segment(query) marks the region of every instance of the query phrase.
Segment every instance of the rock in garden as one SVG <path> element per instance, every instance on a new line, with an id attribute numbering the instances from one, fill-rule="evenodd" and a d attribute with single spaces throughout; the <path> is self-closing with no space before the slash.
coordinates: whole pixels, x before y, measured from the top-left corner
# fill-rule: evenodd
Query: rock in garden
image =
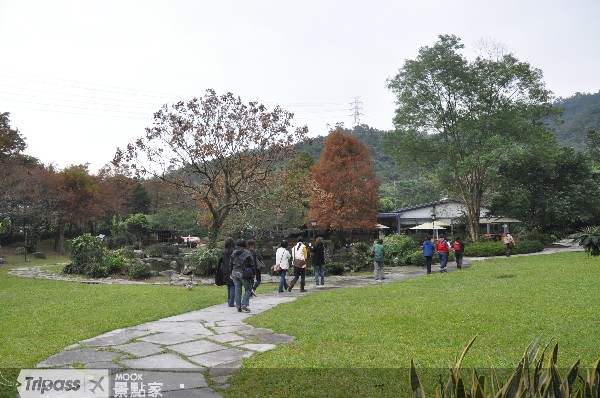
<path id="1" fill-rule="evenodd" d="M 18 255 L 24 255 L 26 252 L 26 248 L 24 247 L 17 247 L 15 250 L 15 254 Z"/>
<path id="2" fill-rule="evenodd" d="M 33 252 L 33 257 L 39 259 L 45 259 L 47 258 L 44 252 L 35 252 L 34 254 Z"/>

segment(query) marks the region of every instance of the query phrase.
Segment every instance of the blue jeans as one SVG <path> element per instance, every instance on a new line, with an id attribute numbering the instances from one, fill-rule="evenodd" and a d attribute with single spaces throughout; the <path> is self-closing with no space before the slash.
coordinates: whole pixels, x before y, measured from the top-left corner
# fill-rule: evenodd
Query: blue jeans
<path id="1" fill-rule="evenodd" d="M 244 306 L 249 306 L 249 302 L 252 291 L 253 280 L 248 279 L 240 278 L 234 278 L 235 292 L 235 303 L 238 309 Z M 242 285 L 244 288 L 244 295 L 242 298 Z"/>
<path id="2" fill-rule="evenodd" d="M 441 269 L 445 269 L 448 257 L 448 252 L 438 252 L 439 257 L 440 261 L 439 268 Z"/>
<path id="3" fill-rule="evenodd" d="M 285 278 L 288 270 L 286 269 L 281 269 L 280 272 L 280 276 L 279 287 L 278 291 L 281 292 L 288 289 L 288 285 L 286 280 Z"/>
<path id="4" fill-rule="evenodd" d="M 232 282 L 227 284 L 228 292 L 228 304 L 231 308 L 232 307 L 236 304 L 234 304 L 235 294 L 235 285 L 232 280 Z"/>
<path id="5" fill-rule="evenodd" d="M 324 285 L 324 265 L 315 265 L 314 267 L 314 271 L 315 281 L 316 285 L 319 285 L 319 275 L 321 280 L 321 281 L 320 285 Z"/>

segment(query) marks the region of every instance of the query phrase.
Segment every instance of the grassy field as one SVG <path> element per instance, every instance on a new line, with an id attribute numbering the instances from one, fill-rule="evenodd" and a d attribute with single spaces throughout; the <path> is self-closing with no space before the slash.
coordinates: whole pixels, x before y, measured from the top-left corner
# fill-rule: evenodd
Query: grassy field
<path id="1" fill-rule="evenodd" d="M 68 257 L 49 254 L 46 260 L 31 259 L 25 264 L 23 257 L 9 254 L 13 249 L 3 247 L 9 263 L 0 266 L 0 321 L 2 325 L 0 343 L 0 368 L 19 368 L 32 367 L 42 360 L 60 351 L 67 346 L 112 330 L 191 311 L 224 302 L 226 295 L 224 288 L 205 286 L 191 290 L 180 287 L 149 285 L 91 285 L 79 283 L 29 279 L 11 276 L 7 274 L 11 268 L 49 264 L 51 269 L 61 268 L 57 264 L 69 262 Z"/>
<path id="2" fill-rule="evenodd" d="M 270 396 L 290 396 L 302 391 L 302 396 L 407 396 L 408 368 L 411 357 L 430 382 L 435 381 L 438 373 L 455 362 L 470 339 L 479 336 L 463 364 L 467 367 L 509 369 L 514 368 L 528 344 L 541 335 L 543 344 L 551 341 L 559 343 L 559 366 L 571 365 L 580 357 L 584 367 L 590 367 L 600 356 L 600 326 L 598 284 L 600 280 L 600 258 L 590 258 L 581 252 L 491 260 L 475 263 L 470 269 L 384 285 L 337 291 L 324 291 L 278 307 L 250 319 L 248 323 L 298 337 L 295 342 L 245 360 L 243 370 L 230 379 L 232 387 L 224 392 L 227 397 Z"/>

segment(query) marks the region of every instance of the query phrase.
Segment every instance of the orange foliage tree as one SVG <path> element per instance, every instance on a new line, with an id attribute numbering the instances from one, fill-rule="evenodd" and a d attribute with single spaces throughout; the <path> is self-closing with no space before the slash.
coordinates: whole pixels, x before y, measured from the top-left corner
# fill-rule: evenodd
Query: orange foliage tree
<path id="1" fill-rule="evenodd" d="M 369 148 L 355 136 L 335 130 L 326 139 L 321 157 L 312 169 L 313 178 L 316 185 L 310 203 L 309 220 L 316 219 L 320 228 L 338 231 L 350 232 L 360 230 L 373 230 L 376 223 L 378 211 L 378 190 L 380 183 L 376 177 L 372 166 Z"/>

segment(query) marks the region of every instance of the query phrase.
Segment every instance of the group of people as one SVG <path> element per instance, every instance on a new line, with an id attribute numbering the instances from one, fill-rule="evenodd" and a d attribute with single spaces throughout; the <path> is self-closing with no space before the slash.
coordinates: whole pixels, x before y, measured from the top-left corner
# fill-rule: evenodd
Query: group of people
<path id="1" fill-rule="evenodd" d="M 431 270 L 432 260 L 435 252 L 437 252 L 440 260 L 439 269 L 441 273 L 447 272 L 446 268 L 450 251 L 454 251 L 456 261 L 458 270 L 462 268 L 462 263 L 465 246 L 460 237 L 457 237 L 452 245 L 446 239 L 444 235 L 440 235 L 439 239 L 435 242 L 433 236 L 428 235 L 423 243 L 423 254 L 425 258 L 427 274 L 431 274 Z"/>
<path id="2" fill-rule="evenodd" d="M 224 248 L 219 258 L 217 272 L 221 274 L 222 278 L 221 284 L 227 285 L 228 291 L 228 307 L 237 307 L 238 312 L 250 312 L 249 303 L 252 296 L 256 297 L 256 290 L 261 282 L 261 272 L 262 256 L 256 247 L 256 241 L 240 239 L 236 241 L 230 237 L 225 239 Z M 300 292 L 306 292 L 305 287 L 306 270 L 309 250 L 303 242 L 303 238 L 299 237 L 290 252 L 286 239 L 282 241 L 275 254 L 276 265 L 274 269 L 279 271 L 279 293 L 286 291 L 290 292 L 300 278 Z M 316 285 L 324 285 L 325 248 L 322 237 L 317 237 L 314 246 L 310 245 L 311 254 L 314 271 Z M 294 276 L 288 284 L 286 278 L 287 272 L 293 266 Z M 242 297 L 242 287 L 245 291 Z"/>
<path id="3" fill-rule="evenodd" d="M 456 238 L 452 245 L 446 239 L 444 235 L 440 235 L 439 239 L 435 242 L 433 236 L 429 235 L 423 243 L 423 253 L 426 263 L 427 274 L 431 274 L 431 270 L 432 260 L 435 252 L 437 252 L 440 260 L 439 269 L 440 272 L 447 272 L 446 267 L 450 250 L 454 251 L 456 261 L 458 270 L 462 268 L 465 245 L 459 236 Z M 511 234 L 507 233 L 502 239 L 506 249 L 506 255 L 510 257 L 515 241 Z"/>

